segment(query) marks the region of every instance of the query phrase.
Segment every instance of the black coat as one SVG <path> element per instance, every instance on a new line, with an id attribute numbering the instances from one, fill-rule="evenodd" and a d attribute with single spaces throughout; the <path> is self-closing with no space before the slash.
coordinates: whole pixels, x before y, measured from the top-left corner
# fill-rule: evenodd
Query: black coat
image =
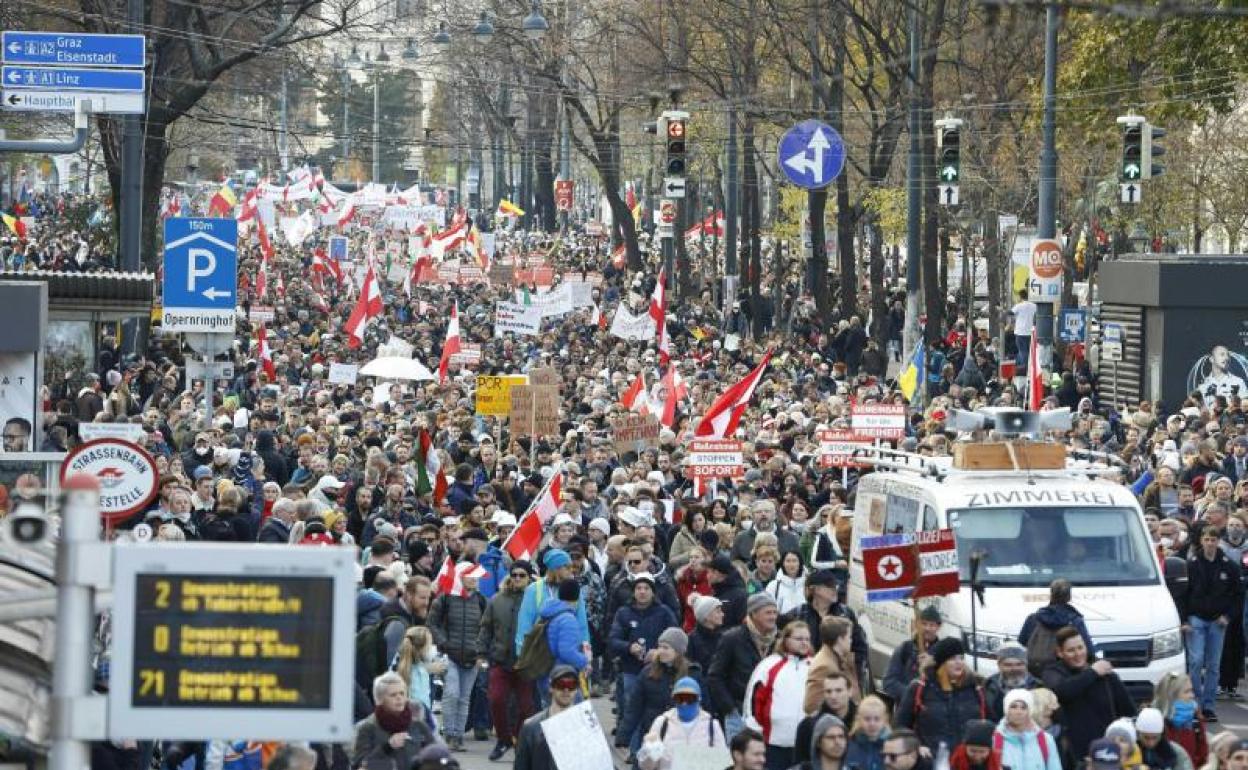
<path id="1" fill-rule="evenodd" d="M 945 742 L 950 750 L 961 742 L 966 721 L 989 717 L 985 693 L 968 672 L 963 684 L 946 692 L 935 682 L 935 674 L 929 669 L 925 678 L 910 683 L 894 711 L 895 726 L 913 729 L 918 735 L 922 744 L 936 754 L 940 743 Z"/>
<path id="2" fill-rule="evenodd" d="M 645 665 L 638 678 L 637 691 L 633 697 L 629 699 L 629 707 L 633 717 L 632 723 L 639 726 L 644 734 L 660 715 L 672 707 L 671 692 L 678 678 L 670 667 L 662 665 L 657 660 Z M 701 668 L 691 664 L 687 675 L 701 682 Z M 652 678 L 651 673 L 657 667 L 661 672 L 658 678 Z"/>
<path id="3" fill-rule="evenodd" d="M 853 624 L 851 634 L 851 649 L 860 673 L 865 671 L 869 652 L 864 633 L 853 610 L 838 600 L 829 607 L 828 615 L 845 618 Z M 812 650 L 817 652 L 822 646 L 820 627 L 823 616 L 820 616 L 811 604 L 807 603 L 783 616 L 778 623 L 780 628 L 795 620 L 802 620 L 810 628 Z"/>
<path id="4" fill-rule="evenodd" d="M 526 720 L 520 730 L 516 746 L 513 770 L 557 770 L 555 763 L 541 727 L 541 722 L 550 717 L 550 709 L 545 709 Z"/>
<path id="5" fill-rule="evenodd" d="M 717 716 L 723 717 L 735 711 L 740 712 L 743 705 L 747 686 L 754 669 L 763 657 L 753 639 L 747 626 L 743 624 L 733 628 L 722 635 L 707 676 L 710 701 L 708 710 Z"/>
<path id="6" fill-rule="evenodd" d="M 711 664 L 724 632 L 722 627 L 713 631 L 698 624 L 689 635 L 689 641 L 686 656 L 690 661 L 696 663 L 702 671 L 710 671 Z"/>
<path id="7" fill-rule="evenodd" d="M 1188 576 L 1187 589 L 1179 607 L 1181 620 L 1186 623 L 1188 618 L 1194 616 L 1206 621 L 1213 621 L 1222 616 L 1232 617 L 1243 591 L 1240 566 L 1230 559 L 1219 548 L 1213 560 L 1205 559 L 1198 543 L 1188 561 Z"/>
<path id="8" fill-rule="evenodd" d="M 1046 666 L 1042 673 L 1043 685 L 1055 693 L 1059 701 L 1062 729 L 1060 742 L 1065 766 L 1074 767 L 1084 759 L 1091 741 L 1101 737 L 1110 723 L 1120 717 L 1133 717 L 1136 713 L 1135 706 L 1117 674 L 1112 672 L 1102 678 L 1090 666 L 1078 671 L 1072 670 L 1063 661 L 1055 661 Z"/>
<path id="9" fill-rule="evenodd" d="M 712 586 L 714 596 L 722 602 L 724 615 L 724 627 L 736 627 L 744 623 L 746 612 L 746 607 L 749 595 L 743 580 L 737 572 L 734 570 L 727 574 L 723 581 Z"/>

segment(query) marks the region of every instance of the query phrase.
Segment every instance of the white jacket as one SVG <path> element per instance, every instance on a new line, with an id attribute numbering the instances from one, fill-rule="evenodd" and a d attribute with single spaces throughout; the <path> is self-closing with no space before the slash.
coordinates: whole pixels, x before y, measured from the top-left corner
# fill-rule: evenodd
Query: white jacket
<path id="1" fill-rule="evenodd" d="M 784 656 L 774 654 L 766 657 L 756 666 L 747 685 L 742 711 L 743 718 L 746 726 L 764 733 L 769 745 L 791 747 L 795 745 L 797 727 L 804 718 L 803 701 L 807 677 L 810 670 L 811 660 L 790 655 Z M 773 669 L 780 663 L 784 663 L 773 679 L 769 713 L 764 715 L 753 712 L 756 691 L 767 687 L 767 683 Z M 769 729 L 764 729 L 763 721 L 769 722 Z"/>
<path id="2" fill-rule="evenodd" d="M 778 607 L 778 612 L 783 615 L 802 606 L 806 601 L 804 594 L 805 576 L 804 574 L 796 578 L 791 578 L 781 572 L 765 587 L 765 592 L 776 600 Z"/>
<path id="3" fill-rule="evenodd" d="M 637 758 L 641 770 L 671 770 L 675 747 L 686 746 L 701 747 L 716 746 L 726 748 L 726 740 L 722 727 L 709 713 L 702 709 L 692 723 L 686 724 L 679 720 L 676 709 L 672 708 L 657 717 L 643 739 L 653 736 L 662 736 L 660 741 L 645 740 L 637 753 Z"/>

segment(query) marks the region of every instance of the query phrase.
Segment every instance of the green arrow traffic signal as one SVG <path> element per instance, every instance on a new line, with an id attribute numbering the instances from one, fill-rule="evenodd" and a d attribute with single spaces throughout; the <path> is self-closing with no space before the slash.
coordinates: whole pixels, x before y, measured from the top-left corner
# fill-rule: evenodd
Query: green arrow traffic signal
<path id="1" fill-rule="evenodd" d="M 1136 181 L 1142 179 L 1143 163 L 1143 154 L 1142 150 L 1143 138 L 1142 123 L 1129 124 L 1125 129 L 1123 135 L 1123 151 L 1121 171 L 1121 180 L 1125 182 Z"/>

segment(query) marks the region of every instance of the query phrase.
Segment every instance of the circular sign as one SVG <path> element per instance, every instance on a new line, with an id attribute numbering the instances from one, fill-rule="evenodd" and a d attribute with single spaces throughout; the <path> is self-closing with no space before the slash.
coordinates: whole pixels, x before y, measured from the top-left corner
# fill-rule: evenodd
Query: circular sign
<path id="1" fill-rule="evenodd" d="M 1061 276 L 1063 269 L 1063 258 L 1060 244 L 1056 240 L 1046 239 L 1041 239 L 1034 244 L 1031 257 L 1031 266 L 1034 276 L 1043 279 L 1053 279 Z"/>
<path id="2" fill-rule="evenodd" d="M 153 456 L 134 443 L 120 439 L 104 438 L 82 444 L 66 456 L 62 464 L 60 476 L 62 483 L 71 475 L 84 473 L 97 479 L 100 487 L 100 514 L 106 524 L 114 525 L 143 510 L 156 495 L 159 476 Z"/>
<path id="3" fill-rule="evenodd" d="M 805 189 L 817 189 L 827 186 L 839 176 L 845 166 L 846 152 L 842 138 L 834 128 L 817 120 L 805 120 L 791 127 L 780 139 L 777 148 L 778 167 L 790 182 Z"/>
<path id="4" fill-rule="evenodd" d="M 902 577 L 904 571 L 904 567 L 901 559 L 894 555 L 889 554 L 882 557 L 878 562 L 877 569 L 879 576 L 885 580 L 891 582 L 898 580 Z"/>

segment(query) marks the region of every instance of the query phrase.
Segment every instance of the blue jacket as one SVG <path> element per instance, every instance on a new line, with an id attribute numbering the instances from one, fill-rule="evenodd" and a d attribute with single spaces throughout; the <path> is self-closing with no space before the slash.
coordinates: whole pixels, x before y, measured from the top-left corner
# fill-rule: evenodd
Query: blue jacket
<path id="1" fill-rule="evenodd" d="M 642 661 L 627 652 L 634 641 L 642 641 L 646 652 L 657 647 L 658 637 L 668 628 L 680 625 L 675 616 L 667 606 L 655 600 L 649 606 L 641 610 L 633 604 L 622 606 L 616 613 L 608 639 L 609 649 L 619 662 L 620 670 L 625 673 L 636 674 L 642 670 Z"/>
<path id="2" fill-rule="evenodd" d="M 470 512 L 475 505 L 475 491 L 471 482 L 466 484 L 456 481 L 450 485 L 447 495 L 447 501 L 455 511 L 457 515 L 463 516 Z"/>
<path id="3" fill-rule="evenodd" d="M 525 638 L 537 621 L 541 609 L 548 603 L 558 602 L 557 595 L 557 586 L 547 586 L 545 578 L 535 581 L 526 587 L 517 619 L 514 644 L 517 656 L 519 655 Z M 576 617 L 579 623 L 582 641 L 588 642 L 590 638 L 585 603 L 582 596 L 576 607 Z"/>
<path id="4" fill-rule="evenodd" d="M 883 770 L 882 748 L 889 734 L 889 730 L 885 728 L 878 739 L 872 740 L 864 733 L 856 733 L 849 738 L 846 754 L 842 763 L 844 767 L 855 767 L 859 770 Z"/>
<path id="5" fill-rule="evenodd" d="M 1079 631 L 1084 640 L 1091 659 L 1094 649 L 1094 645 L 1081 613 L 1071 605 L 1054 605 L 1050 604 L 1041 608 L 1027 617 L 1018 637 L 1020 644 L 1026 646 L 1037 622 L 1041 623 L 1051 629 L 1056 630 L 1068 625 L 1072 626 Z"/>
<path id="6" fill-rule="evenodd" d="M 573 608 L 567 602 L 553 600 L 544 604 L 540 612 L 541 618 L 547 621 L 546 637 L 555 660 L 555 665 L 564 664 L 572 666 L 579 671 L 583 671 L 590 661 L 583 651 L 580 627 Z"/>

